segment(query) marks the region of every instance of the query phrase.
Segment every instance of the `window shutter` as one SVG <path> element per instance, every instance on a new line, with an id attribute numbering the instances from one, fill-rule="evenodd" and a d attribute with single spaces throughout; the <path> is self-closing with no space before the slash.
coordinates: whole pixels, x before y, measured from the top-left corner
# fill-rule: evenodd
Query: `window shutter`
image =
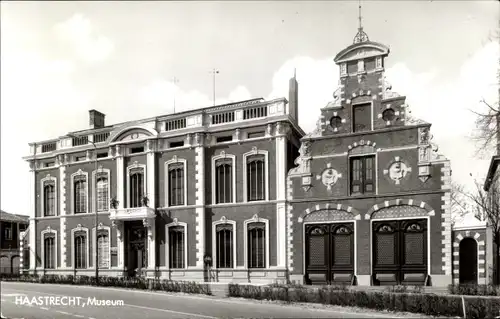
<path id="1" fill-rule="evenodd" d="M 365 175 L 364 192 L 367 193 L 373 193 L 374 191 L 375 170 L 374 167 L 374 156 L 364 157 L 364 177 Z"/>
<path id="2" fill-rule="evenodd" d="M 351 193 L 353 194 L 357 194 L 361 193 L 362 189 L 362 178 L 361 163 L 361 159 L 359 158 L 354 158 L 352 159 L 351 160 Z"/>

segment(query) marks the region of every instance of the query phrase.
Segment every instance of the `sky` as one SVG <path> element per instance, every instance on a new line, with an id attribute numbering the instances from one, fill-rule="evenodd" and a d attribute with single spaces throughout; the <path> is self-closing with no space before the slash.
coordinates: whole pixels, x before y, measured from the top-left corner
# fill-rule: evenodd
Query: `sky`
<path id="1" fill-rule="evenodd" d="M 338 68 L 333 61 L 334 56 L 352 42 L 358 26 L 358 1 L 154 2 L 113 1 L 79 2 L 25 2 L 1 1 L 1 20 L 1 187 L 0 208 L 11 213 L 29 214 L 29 182 L 28 163 L 21 158 L 29 154 L 28 143 L 61 136 L 69 132 L 88 128 L 88 110 L 96 109 L 106 114 L 106 125 L 172 113 L 175 98 L 176 111 L 209 106 L 213 104 L 213 84 L 211 70 L 216 69 L 216 104 L 259 97 L 269 99 L 288 96 L 288 81 L 296 68 L 299 87 L 299 123 L 306 132 L 313 131 L 321 109 L 331 100 L 338 83 Z M 362 1 L 363 26 L 370 39 L 390 47 L 391 53 L 386 61 L 386 75 L 394 91 L 406 96 L 413 116 L 432 123 L 432 133 L 441 153 L 451 160 L 454 182 L 472 186 L 473 178 L 484 179 L 492 153 L 479 154 L 471 137 L 475 130 L 473 110 L 480 111 L 486 109 L 480 100 L 498 103 L 499 40 L 495 36 L 499 30 L 499 2 L 493 1 Z"/>

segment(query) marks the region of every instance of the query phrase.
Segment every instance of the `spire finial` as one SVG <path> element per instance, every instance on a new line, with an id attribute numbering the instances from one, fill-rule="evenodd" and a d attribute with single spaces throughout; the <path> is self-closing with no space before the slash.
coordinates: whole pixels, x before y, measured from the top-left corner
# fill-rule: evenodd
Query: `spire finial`
<path id="1" fill-rule="evenodd" d="M 354 39 L 354 43 L 359 43 L 367 41 L 369 41 L 369 39 L 367 35 L 363 30 L 362 21 L 362 15 L 361 11 L 362 7 L 361 4 L 361 0 L 359 0 L 358 13 L 358 18 L 359 22 L 358 31 Z"/>
<path id="2" fill-rule="evenodd" d="M 361 10 L 362 8 L 361 4 L 361 0 L 359 0 L 359 11 L 358 15 L 359 23 L 358 31 L 363 29 L 362 24 L 362 15 Z"/>

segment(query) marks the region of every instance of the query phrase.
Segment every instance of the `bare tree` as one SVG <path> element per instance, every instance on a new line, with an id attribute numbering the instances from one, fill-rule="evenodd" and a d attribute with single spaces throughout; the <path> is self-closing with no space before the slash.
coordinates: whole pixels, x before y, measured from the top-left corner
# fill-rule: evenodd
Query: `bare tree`
<path id="1" fill-rule="evenodd" d="M 481 111 L 472 111 L 476 116 L 475 125 L 476 123 L 477 130 L 472 139 L 477 143 L 479 153 L 481 153 L 490 151 L 494 145 L 498 143 L 496 138 L 500 133 L 500 109 L 499 100 L 493 101 L 486 101 L 483 97 L 479 102 L 485 106 L 485 110 Z M 489 36 L 490 41 L 500 39 L 500 30 Z M 499 85 L 500 81 L 500 58 L 497 71 L 497 83 L 491 85 Z M 498 95 L 500 96 L 500 85 Z M 500 152 L 500 148 L 498 148 Z"/>
<path id="2" fill-rule="evenodd" d="M 455 224 L 457 220 L 464 216 L 469 210 L 469 203 L 470 201 L 464 190 L 464 186 L 456 182 L 451 182 L 451 199 L 450 201 L 452 217 L 452 224 Z"/>

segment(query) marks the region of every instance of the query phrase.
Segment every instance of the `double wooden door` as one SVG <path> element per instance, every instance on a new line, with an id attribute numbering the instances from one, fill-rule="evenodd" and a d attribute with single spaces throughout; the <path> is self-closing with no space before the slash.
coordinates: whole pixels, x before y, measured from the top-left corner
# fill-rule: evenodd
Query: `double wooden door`
<path id="1" fill-rule="evenodd" d="M 333 224 L 305 224 L 306 242 L 305 246 L 306 270 L 306 283 L 311 284 L 331 284 L 337 282 L 349 281 L 354 274 L 354 223 L 337 223 Z"/>

